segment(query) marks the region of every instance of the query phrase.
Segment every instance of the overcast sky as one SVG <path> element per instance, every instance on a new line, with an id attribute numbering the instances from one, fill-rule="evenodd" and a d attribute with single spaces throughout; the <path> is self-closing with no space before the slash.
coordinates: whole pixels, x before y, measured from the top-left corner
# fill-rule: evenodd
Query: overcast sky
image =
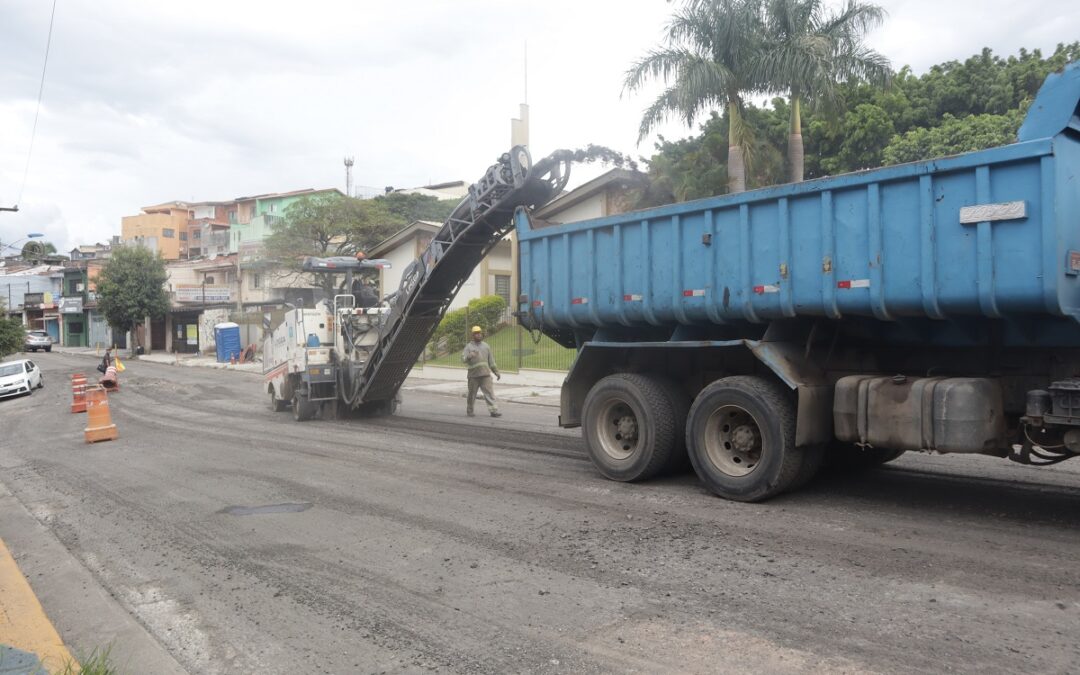
<path id="1" fill-rule="evenodd" d="M 601 144 L 635 155 L 650 154 L 652 140 L 636 145 L 638 119 L 650 97 L 621 95 L 621 77 L 631 62 L 657 43 L 673 5 L 661 0 L 446 0 L 259 2 L 189 0 L 167 3 L 132 0 L 59 0 L 36 140 L 21 196 L 51 8 L 50 0 L 0 0 L 0 206 L 20 205 L 19 213 L 0 212 L 0 243 L 41 231 L 63 251 L 119 233 L 121 216 L 139 213 L 139 207 L 171 200 L 217 200 L 310 187 L 344 187 L 343 156 L 355 156 L 354 184 L 377 189 L 460 179 L 474 181 L 509 144 L 510 121 L 525 96 L 525 46 L 528 42 L 528 100 L 531 110 L 531 149 L 538 157 L 558 148 Z M 919 74 L 935 63 L 968 57 L 987 45 L 1003 55 L 1080 39 L 1080 14 L 1073 0 L 880 0 L 890 17 L 868 40 L 898 67 L 908 64 Z M 674 123 L 661 130 L 669 139 L 688 135 L 692 130 Z"/>

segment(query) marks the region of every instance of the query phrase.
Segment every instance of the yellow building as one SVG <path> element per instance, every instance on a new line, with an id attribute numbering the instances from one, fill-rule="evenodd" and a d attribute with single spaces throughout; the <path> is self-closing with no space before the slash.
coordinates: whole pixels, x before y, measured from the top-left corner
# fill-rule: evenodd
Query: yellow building
<path id="1" fill-rule="evenodd" d="M 122 218 L 121 237 L 122 242 L 133 242 L 153 251 L 160 252 L 165 260 L 176 260 L 187 257 L 188 247 L 189 222 L 192 218 L 192 213 L 189 205 L 183 202 L 168 202 L 168 203 L 141 208 L 142 214 Z"/>

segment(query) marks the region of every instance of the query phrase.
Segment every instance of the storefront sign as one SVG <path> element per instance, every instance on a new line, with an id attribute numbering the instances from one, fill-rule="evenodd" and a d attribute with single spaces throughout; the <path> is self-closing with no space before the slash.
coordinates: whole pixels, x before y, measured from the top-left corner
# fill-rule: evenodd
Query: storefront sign
<path id="1" fill-rule="evenodd" d="M 83 313 L 83 301 L 82 297 L 61 297 L 59 305 L 59 310 L 61 314 L 79 314 Z"/>
<path id="2" fill-rule="evenodd" d="M 174 288 L 175 301 L 181 303 L 203 303 L 207 304 L 228 302 L 232 301 L 231 286 L 213 285 L 190 285 L 180 284 Z"/>

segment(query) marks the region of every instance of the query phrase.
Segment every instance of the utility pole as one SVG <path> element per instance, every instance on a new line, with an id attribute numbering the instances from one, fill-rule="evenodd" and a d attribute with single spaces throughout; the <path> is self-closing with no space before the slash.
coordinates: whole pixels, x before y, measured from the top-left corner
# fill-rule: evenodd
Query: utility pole
<path id="1" fill-rule="evenodd" d="M 354 164 L 354 157 L 344 157 L 344 164 L 346 171 L 346 196 L 353 197 L 353 187 L 352 168 Z"/>

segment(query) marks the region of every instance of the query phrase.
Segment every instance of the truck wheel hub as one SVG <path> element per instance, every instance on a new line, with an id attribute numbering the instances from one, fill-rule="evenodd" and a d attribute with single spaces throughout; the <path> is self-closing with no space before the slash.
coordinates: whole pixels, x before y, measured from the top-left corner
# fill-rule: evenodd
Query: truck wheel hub
<path id="1" fill-rule="evenodd" d="M 737 405 L 725 405 L 716 409 L 710 416 L 707 422 L 704 436 L 705 444 L 705 453 L 710 463 L 720 472 L 733 477 L 742 477 L 754 471 L 762 457 L 763 441 L 760 429 L 754 418 L 749 412 Z"/>
<path id="2" fill-rule="evenodd" d="M 624 416 L 615 421 L 617 432 L 617 436 L 625 440 L 632 441 L 636 440 L 637 436 L 637 426 L 635 418 L 631 416 Z"/>
<path id="3" fill-rule="evenodd" d="M 734 450 L 739 453 L 744 454 L 752 452 L 758 446 L 759 440 L 758 434 L 756 429 L 747 425 L 743 425 L 734 429 L 731 435 L 731 442 Z"/>

